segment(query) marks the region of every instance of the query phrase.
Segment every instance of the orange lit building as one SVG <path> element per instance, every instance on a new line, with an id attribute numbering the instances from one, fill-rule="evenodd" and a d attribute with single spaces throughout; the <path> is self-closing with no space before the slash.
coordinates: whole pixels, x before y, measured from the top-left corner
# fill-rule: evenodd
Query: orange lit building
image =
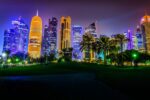
<path id="1" fill-rule="evenodd" d="M 28 53 L 30 57 L 34 59 L 39 58 L 40 58 L 41 54 L 41 49 L 42 35 L 42 19 L 38 16 L 38 12 L 37 11 L 37 15 L 32 18 L 30 29 L 29 39 L 28 48 Z"/>
<path id="2" fill-rule="evenodd" d="M 144 44 L 143 42 L 144 45 L 144 48 L 146 53 L 150 53 L 150 16 L 146 15 L 141 19 L 141 29 L 143 37 L 144 42 L 143 40 Z"/>
<path id="3" fill-rule="evenodd" d="M 61 29 L 60 27 L 59 41 L 59 50 L 61 50 L 65 48 L 70 48 L 71 46 L 71 19 L 69 15 L 68 17 L 64 18 L 66 17 L 61 17 L 61 22 L 60 23 L 61 27 L 60 25 Z"/>

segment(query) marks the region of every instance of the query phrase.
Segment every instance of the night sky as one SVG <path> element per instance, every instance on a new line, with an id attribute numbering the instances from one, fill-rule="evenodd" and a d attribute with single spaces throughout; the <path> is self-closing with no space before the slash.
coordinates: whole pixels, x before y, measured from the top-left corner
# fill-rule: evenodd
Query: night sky
<path id="1" fill-rule="evenodd" d="M 0 0 L 0 50 L 0 54 L 3 46 L 3 38 L 4 30 L 12 27 L 11 24 L 11 20 L 17 19 L 19 17 L 17 16 L 22 16 L 25 21 L 29 26 L 30 24 L 31 19 L 36 13 L 37 8 L 39 11 L 39 16 L 41 16 L 43 21 L 43 25 L 47 24 L 47 20 L 53 16 L 58 18 L 59 20 L 61 16 L 71 16 L 72 20 L 72 24 L 76 24 L 84 26 L 86 26 L 95 21 L 97 21 L 98 22 L 99 34 L 104 34 L 109 36 L 110 34 L 121 33 L 125 32 L 126 30 L 130 29 L 135 32 L 135 27 L 138 25 L 141 18 L 145 13 L 146 10 L 149 15 L 150 13 L 150 0 L 81 0 L 31 0 Z"/>

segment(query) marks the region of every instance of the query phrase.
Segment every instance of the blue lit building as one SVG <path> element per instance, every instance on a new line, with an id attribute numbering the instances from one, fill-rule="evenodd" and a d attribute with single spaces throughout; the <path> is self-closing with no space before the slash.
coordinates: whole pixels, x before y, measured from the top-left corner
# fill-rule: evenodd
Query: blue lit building
<path id="1" fill-rule="evenodd" d="M 141 51 L 143 48 L 144 50 L 144 44 L 143 37 L 140 27 L 137 27 L 136 33 L 137 41 L 138 50 Z"/>
<path id="2" fill-rule="evenodd" d="M 57 46 L 57 28 L 58 22 L 57 18 L 53 17 L 52 16 L 52 21 L 50 18 L 49 20 L 49 24 L 47 25 L 45 25 L 43 38 L 42 47 L 42 54 L 44 55 L 48 55 L 54 53 L 52 54 L 56 54 Z"/>
<path id="3" fill-rule="evenodd" d="M 73 60 L 81 60 L 82 58 L 82 52 L 80 50 L 80 43 L 82 40 L 83 32 L 83 28 L 81 26 L 75 25 L 72 27 L 72 41 L 73 53 L 72 54 Z"/>
<path id="4" fill-rule="evenodd" d="M 25 53 L 23 54 L 27 53 L 28 45 L 27 47 L 28 43 L 28 40 L 29 30 L 28 26 L 20 16 L 17 20 L 13 20 L 12 22 L 13 28 L 6 30 L 5 29 L 4 36 L 3 51 L 3 52 L 8 51 L 10 51 L 11 56 L 12 55 L 18 53 Z"/>

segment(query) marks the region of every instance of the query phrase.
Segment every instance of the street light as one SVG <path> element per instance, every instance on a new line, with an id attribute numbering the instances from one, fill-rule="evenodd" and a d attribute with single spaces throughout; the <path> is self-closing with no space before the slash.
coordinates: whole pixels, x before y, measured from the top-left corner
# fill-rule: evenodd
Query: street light
<path id="1" fill-rule="evenodd" d="M 17 57 L 15 61 L 18 62 L 19 60 Z"/>
<path id="2" fill-rule="evenodd" d="M 132 56 L 134 64 L 134 66 L 136 66 L 135 63 L 136 65 L 135 61 L 137 60 L 138 56 L 138 54 L 137 53 L 133 53 Z"/>
<path id="3" fill-rule="evenodd" d="M 6 53 L 2 53 L 2 57 L 4 58 L 8 55 Z"/>
<path id="4" fill-rule="evenodd" d="M 7 62 L 10 63 L 11 63 L 11 59 L 8 59 Z"/>
<path id="5" fill-rule="evenodd" d="M 3 63 L 5 63 L 7 59 L 7 54 L 4 52 L 2 53 Z"/>
<path id="6" fill-rule="evenodd" d="M 137 53 L 133 53 L 132 56 L 134 60 L 138 57 Z"/>

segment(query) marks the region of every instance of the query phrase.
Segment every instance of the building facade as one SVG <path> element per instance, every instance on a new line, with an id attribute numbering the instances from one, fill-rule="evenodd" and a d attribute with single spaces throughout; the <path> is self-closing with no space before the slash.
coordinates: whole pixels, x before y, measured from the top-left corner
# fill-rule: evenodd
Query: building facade
<path id="1" fill-rule="evenodd" d="M 138 26 L 136 30 L 136 34 L 137 42 L 138 49 L 139 51 L 143 51 L 144 49 L 144 45 L 143 41 L 144 43 L 143 39 L 143 35 L 141 31 L 141 28 Z"/>
<path id="2" fill-rule="evenodd" d="M 131 31 L 132 30 L 128 30 L 128 31 L 123 33 L 128 40 L 125 44 L 124 42 L 123 51 L 128 50 L 132 50 L 133 48 L 133 35 Z"/>
<path id="3" fill-rule="evenodd" d="M 58 22 L 57 18 L 53 17 L 51 21 L 51 19 L 49 19 L 49 24 L 47 25 L 45 25 L 43 38 L 42 47 L 42 51 L 43 55 L 47 54 L 46 55 L 52 54 L 50 53 L 56 54 L 57 48 L 57 28 Z"/>
<path id="4" fill-rule="evenodd" d="M 93 23 L 91 24 L 87 27 L 85 29 L 85 33 L 89 33 L 92 34 L 93 38 L 94 36 L 94 41 L 96 41 L 97 37 L 96 29 L 96 25 L 97 24 Z M 91 61 L 96 59 L 98 55 L 95 54 L 97 53 L 94 53 L 91 49 L 90 54 L 89 56 L 89 54 L 85 49 L 83 56 L 84 59 L 89 59 L 89 57 Z"/>
<path id="5" fill-rule="evenodd" d="M 32 18 L 30 28 L 29 40 L 28 47 L 28 53 L 30 57 L 34 59 L 39 58 L 40 58 L 41 54 L 41 50 L 42 36 L 42 19 L 38 16 L 38 12 L 37 11 L 37 15 Z"/>
<path id="6" fill-rule="evenodd" d="M 82 60 L 82 52 L 80 50 L 80 44 L 82 40 L 83 32 L 83 28 L 82 27 L 78 25 L 74 25 L 72 28 L 72 42 L 73 52 L 72 56 L 73 60 Z"/>
<path id="7" fill-rule="evenodd" d="M 59 42 L 59 50 L 61 51 L 66 48 L 71 48 L 71 20 L 70 16 L 66 17 L 61 17 L 60 26 Z"/>
<path id="8" fill-rule="evenodd" d="M 146 15 L 141 19 L 141 31 L 143 36 L 143 40 L 144 48 L 146 53 L 150 53 L 150 16 Z"/>
<path id="9" fill-rule="evenodd" d="M 28 39 L 29 29 L 27 25 L 21 17 L 20 16 L 17 20 L 13 20 L 12 22 L 13 28 L 6 30 L 5 29 L 4 36 L 4 41 L 3 48 L 3 52 L 8 51 L 10 51 L 10 55 L 11 53 L 12 55 L 18 53 L 25 53 L 23 54 L 27 53 L 27 49 L 28 45 L 27 47 L 28 43 Z"/>

